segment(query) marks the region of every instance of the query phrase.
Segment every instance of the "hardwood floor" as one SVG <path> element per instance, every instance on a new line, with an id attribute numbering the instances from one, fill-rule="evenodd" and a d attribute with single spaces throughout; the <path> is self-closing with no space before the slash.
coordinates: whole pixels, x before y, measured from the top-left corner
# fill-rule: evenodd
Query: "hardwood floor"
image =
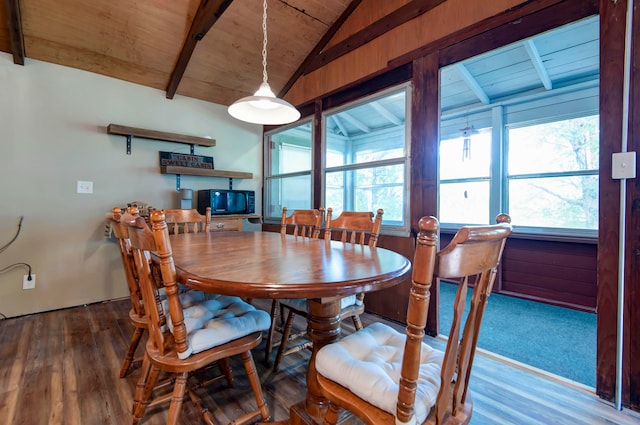
<path id="1" fill-rule="evenodd" d="M 129 299 L 124 299 L 0 321 L 0 424 L 38 425 L 43 424 L 126 424 L 132 422 L 130 413 L 134 388 L 139 370 L 139 364 L 123 379 L 118 378 L 121 359 L 126 351 L 132 328 L 128 321 Z M 620 412 L 588 391 L 570 387 L 522 369 L 507 365 L 483 354 L 476 358 L 470 385 L 475 404 L 471 425 L 498 424 L 604 424 L 639 425 L 640 415 L 627 409 Z M 278 421 L 288 418 L 288 407 L 305 397 L 305 373 L 309 352 L 305 351 L 284 357 L 279 373 L 272 373 L 263 363 L 263 344 L 254 354 L 273 420 Z M 255 402 L 239 359 L 232 362 L 236 384 L 230 389 L 223 380 L 206 389 L 203 399 L 221 425 L 250 409 Z M 148 425 L 165 424 L 167 406 L 160 406 L 146 411 L 142 424 Z M 201 424 L 196 408 L 188 401 L 184 402 L 179 424 Z M 365 325 L 380 318 L 367 314 L 362 318 Z M 271 302 L 264 300 L 255 300 L 256 305 L 268 309 Z M 442 346 L 444 341 L 428 339 L 430 343 Z M 352 332 L 345 322 L 344 333 Z"/>

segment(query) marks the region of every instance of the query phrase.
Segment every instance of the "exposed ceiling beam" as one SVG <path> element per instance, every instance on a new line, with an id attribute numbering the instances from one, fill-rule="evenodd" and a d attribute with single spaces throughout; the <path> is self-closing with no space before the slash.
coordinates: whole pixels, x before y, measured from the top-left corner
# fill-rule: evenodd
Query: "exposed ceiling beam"
<path id="1" fill-rule="evenodd" d="M 5 7 L 7 15 L 7 21 L 9 29 L 10 43 L 14 64 L 24 65 L 25 53 L 23 34 L 22 30 L 20 13 L 19 0 L 5 0 Z"/>
<path id="2" fill-rule="evenodd" d="M 304 74 L 309 73 L 346 54 L 355 49 L 369 42 L 391 30 L 421 15 L 434 8 L 446 0 L 413 0 L 386 16 L 371 24 L 342 41 L 315 56 L 312 62 L 303 70 Z"/>
<path id="3" fill-rule="evenodd" d="M 349 133 L 348 132 L 344 126 L 339 118 L 335 115 L 331 115 L 330 117 L 338 128 L 342 135 L 346 137 L 349 137 Z"/>
<path id="4" fill-rule="evenodd" d="M 289 90 L 300 76 L 304 74 L 306 69 L 319 54 L 346 20 L 362 1 L 363 0 L 352 0 L 350 4 L 336 21 L 332 25 L 294 73 L 279 93 L 278 97 L 282 98 Z"/>
<path id="5" fill-rule="evenodd" d="M 484 104 L 490 104 L 490 100 L 488 96 L 481 87 L 462 62 L 460 62 L 454 65 L 460 75 L 467 85 L 473 92 L 480 101 Z"/>
<path id="6" fill-rule="evenodd" d="M 365 133 L 369 133 L 371 132 L 371 128 L 366 125 L 362 122 L 354 117 L 348 112 L 342 112 L 341 111 L 340 116 L 345 118 L 345 119 Z"/>
<path id="7" fill-rule="evenodd" d="M 197 42 L 201 40 L 231 4 L 234 0 L 202 0 L 194 18 L 190 29 L 167 87 L 166 97 L 171 100 L 176 92 L 179 84 L 183 76 L 189 61 L 195 49 Z"/>
<path id="8" fill-rule="evenodd" d="M 552 82 L 541 58 L 537 48 L 533 40 L 527 40 L 524 42 L 524 46 L 536 70 L 538 75 L 544 86 L 546 90 L 552 90 Z"/>
<path id="9" fill-rule="evenodd" d="M 401 125 L 402 121 L 386 108 L 377 101 L 370 102 L 370 104 L 374 110 L 375 110 L 386 119 L 396 126 Z"/>

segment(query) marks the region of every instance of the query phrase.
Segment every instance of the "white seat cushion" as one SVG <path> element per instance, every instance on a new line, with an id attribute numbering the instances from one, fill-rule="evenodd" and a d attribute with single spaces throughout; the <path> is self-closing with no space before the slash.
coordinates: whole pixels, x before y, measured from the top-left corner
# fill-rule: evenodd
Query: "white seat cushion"
<path id="1" fill-rule="evenodd" d="M 406 336 L 381 323 L 374 323 L 357 332 L 347 336 L 335 343 L 329 344 L 320 349 L 316 358 L 316 370 L 323 376 L 345 387 L 362 399 L 395 416 L 404 347 Z M 423 423 L 434 404 L 440 387 L 440 374 L 444 353 L 423 343 L 421 353 L 421 364 L 418 377 L 415 410 L 416 423 Z"/>
<path id="2" fill-rule="evenodd" d="M 270 327 L 270 316 L 266 311 L 256 309 L 253 305 L 243 301 L 240 297 L 209 294 L 198 291 L 192 291 L 180 294 L 188 342 L 191 348 L 186 356 L 180 358 L 185 358 L 191 355 L 245 336 L 255 332 L 265 330 Z M 163 306 L 169 329 L 173 329 L 170 317 L 168 313 L 168 302 L 163 299 Z"/>

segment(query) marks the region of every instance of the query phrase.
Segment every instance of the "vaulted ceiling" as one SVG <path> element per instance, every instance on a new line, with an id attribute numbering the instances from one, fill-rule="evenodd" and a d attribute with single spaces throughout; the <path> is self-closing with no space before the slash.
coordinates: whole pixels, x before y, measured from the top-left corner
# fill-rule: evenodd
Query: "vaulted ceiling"
<path id="1" fill-rule="evenodd" d="M 262 23 L 263 5 L 261 0 L 6 0 L 0 4 L 0 50 L 11 53 L 16 64 L 29 65 L 29 59 L 35 59 L 97 73 L 165 91 L 168 98 L 181 95 L 227 105 L 240 98 L 254 93 L 263 79 L 261 58 L 263 44 Z M 361 0 L 269 0 L 267 11 L 267 58 L 269 83 L 276 94 L 285 90 L 302 70 L 302 65 L 315 48 L 326 44 L 325 35 L 333 33 L 342 16 L 346 17 Z"/>
<path id="2" fill-rule="evenodd" d="M 29 60 L 34 59 L 97 73 L 165 91 L 167 97 L 186 96 L 226 105 L 255 92 L 262 81 L 262 21 L 263 3 L 259 0 L 6 0 L 0 3 L 0 50 L 11 53 L 16 66 L 29 66 Z M 458 63 L 443 69 L 441 77 L 441 107 L 443 112 L 495 102 L 524 93 L 549 90 L 587 80 L 598 80 L 599 23 L 596 16 Z M 395 11 L 346 39 L 337 41 L 331 38 L 363 0 L 268 0 L 268 20 L 267 67 L 269 82 L 274 92 L 282 96 L 301 75 L 440 4 L 443 0 L 408 0 L 401 2 Z M 377 110 L 362 116 L 366 128 L 390 124 Z M 349 132 L 361 131 L 354 127 Z"/>

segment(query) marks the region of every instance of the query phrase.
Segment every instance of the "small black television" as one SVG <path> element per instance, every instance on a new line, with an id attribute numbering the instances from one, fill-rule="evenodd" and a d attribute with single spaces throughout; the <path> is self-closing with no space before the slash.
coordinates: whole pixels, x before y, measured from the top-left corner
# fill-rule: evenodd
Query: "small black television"
<path id="1" fill-rule="evenodd" d="M 198 190 L 197 203 L 197 209 L 200 214 L 206 214 L 206 207 L 211 207 L 211 215 L 236 214 L 251 214 L 255 213 L 255 191 L 239 190 L 217 189 Z"/>

